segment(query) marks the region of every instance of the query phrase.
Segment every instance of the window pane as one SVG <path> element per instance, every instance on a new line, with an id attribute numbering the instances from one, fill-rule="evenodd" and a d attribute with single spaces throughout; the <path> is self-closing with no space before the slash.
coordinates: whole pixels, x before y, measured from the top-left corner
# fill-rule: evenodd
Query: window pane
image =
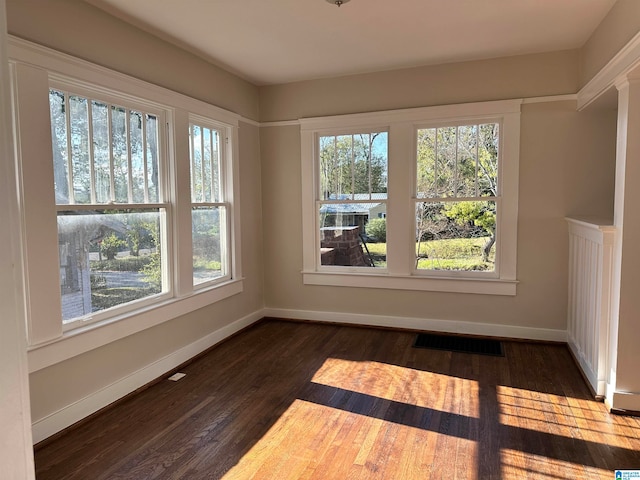
<path id="1" fill-rule="evenodd" d="M 418 202 L 416 206 L 416 269 L 427 270 L 490 271 L 495 271 L 496 201 L 463 201 L 461 202 Z"/>
<path id="2" fill-rule="evenodd" d="M 69 196 L 69 181 L 68 174 L 69 170 L 67 144 L 67 125 L 65 113 L 67 107 L 64 93 L 55 90 L 51 90 L 49 96 L 52 135 L 53 157 L 54 175 L 55 195 L 57 204 L 66 204 L 70 203 Z"/>
<path id="3" fill-rule="evenodd" d="M 110 146 L 108 122 L 108 108 L 106 104 L 100 102 L 92 101 L 93 148 L 95 176 L 96 200 L 97 203 L 108 203 L 111 199 L 111 184 L 110 157 Z"/>
<path id="4" fill-rule="evenodd" d="M 146 114 L 146 125 L 147 173 L 147 178 L 149 202 L 160 202 L 159 172 L 158 149 L 158 122 L 155 116 Z"/>
<path id="5" fill-rule="evenodd" d="M 89 144 L 88 106 L 86 98 L 75 96 L 69 96 L 70 116 L 70 123 L 71 127 L 70 134 L 71 154 L 73 169 L 73 186 L 75 203 L 91 204 L 91 192 Z"/>
<path id="6" fill-rule="evenodd" d="M 481 125 L 468 125 L 423 129 L 417 130 L 417 148 L 416 191 L 418 198 L 470 198 L 482 196 L 497 196 L 499 124 L 483 124 Z"/>
<path id="7" fill-rule="evenodd" d="M 126 213 L 107 211 L 92 211 L 59 212 L 58 219 L 59 259 L 63 315 L 64 323 L 110 308 L 152 296 L 166 290 L 162 285 L 162 251 L 160 243 L 160 225 L 164 217 L 164 210 L 142 211 L 130 211 Z"/>
<path id="8" fill-rule="evenodd" d="M 127 130 L 125 109 L 119 107 L 111 106 L 111 128 L 112 126 L 111 141 L 115 187 L 115 201 L 118 203 L 129 203 L 129 180 L 128 176 L 129 172 L 127 142 Z"/>
<path id="9" fill-rule="evenodd" d="M 499 135 L 499 124 L 492 124 L 479 125 L 480 135 L 478 159 L 479 169 L 479 175 L 478 179 L 480 196 L 498 196 L 498 157 Z"/>
<path id="10" fill-rule="evenodd" d="M 143 143 L 143 115 L 141 112 L 131 111 L 129 119 L 130 141 L 132 180 L 133 203 L 145 203 L 145 167 Z"/>
<path id="11" fill-rule="evenodd" d="M 330 265 L 372 267 L 386 268 L 386 202 L 356 204 L 352 203 L 345 204 L 329 203 L 322 204 L 319 210 L 320 226 L 320 249 L 321 265 Z"/>
<path id="12" fill-rule="evenodd" d="M 359 134 L 334 136 L 323 136 L 319 138 L 320 184 L 323 199 L 330 200 L 358 200 L 375 198 L 377 199 L 386 198 L 387 186 L 388 158 L 388 132 L 375 132 Z"/>
<path id="13" fill-rule="evenodd" d="M 226 237 L 225 228 L 226 223 L 225 216 L 226 212 L 224 207 L 198 207 L 192 209 L 192 230 L 193 252 L 193 284 L 197 285 L 226 275 L 227 268 L 223 263 Z"/>
<path id="14" fill-rule="evenodd" d="M 478 126 L 474 125 L 457 127 L 457 162 L 455 172 L 454 190 L 457 197 L 477 197 L 476 186 L 476 181 L 477 175 L 476 168 L 477 148 Z"/>
<path id="15" fill-rule="evenodd" d="M 456 150 L 457 137 L 456 132 L 456 127 L 436 128 L 436 140 L 437 144 L 436 157 L 436 168 L 435 197 L 449 197 L 455 195 L 455 182 Z"/>
<path id="16" fill-rule="evenodd" d="M 191 197 L 193 203 L 215 203 L 223 201 L 221 185 L 220 144 L 220 133 L 216 130 L 191 124 L 190 129 L 191 182 Z"/>

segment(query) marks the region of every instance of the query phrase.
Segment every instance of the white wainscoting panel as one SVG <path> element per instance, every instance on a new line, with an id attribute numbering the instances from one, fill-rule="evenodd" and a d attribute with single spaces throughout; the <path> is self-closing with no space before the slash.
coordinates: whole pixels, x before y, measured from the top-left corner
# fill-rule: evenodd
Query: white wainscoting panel
<path id="1" fill-rule="evenodd" d="M 610 222 L 588 219 L 568 218 L 569 234 L 569 290 L 567 332 L 569 345 L 591 387 L 597 396 L 605 396 L 609 358 L 608 354 L 611 299 L 611 279 L 613 248 L 615 229 Z"/>

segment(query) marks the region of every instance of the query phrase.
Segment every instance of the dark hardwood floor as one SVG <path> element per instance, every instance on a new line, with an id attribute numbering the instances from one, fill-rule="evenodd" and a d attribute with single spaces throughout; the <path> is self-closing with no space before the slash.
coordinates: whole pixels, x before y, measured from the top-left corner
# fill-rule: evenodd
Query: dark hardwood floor
<path id="1" fill-rule="evenodd" d="M 36 450 L 37 479 L 93 480 L 108 479 L 520 479 L 614 479 L 614 469 L 640 469 L 640 418 L 610 415 L 603 404 L 593 400 L 566 346 L 504 342 L 505 357 L 496 357 L 412 348 L 415 333 L 267 320 L 224 343 L 182 370 L 187 376 L 178 382 L 162 381 Z"/>

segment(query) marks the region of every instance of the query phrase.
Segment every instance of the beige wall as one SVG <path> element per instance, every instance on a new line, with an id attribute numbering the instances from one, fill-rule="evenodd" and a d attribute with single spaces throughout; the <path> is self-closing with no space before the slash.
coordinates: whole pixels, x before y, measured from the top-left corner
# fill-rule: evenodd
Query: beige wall
<path id="1" fill-rule="evenodd" d="M 240 294 L 160 325 L 36 372 L 30 376 L 32 419 L 37 421 L 137 371 L 241 318 L 261 310 L 263 306 L 261 195 L 261 174 L 258 127 L 241 122 L 239 130 L 240 193 L 244 291 Z M 82 1 L 46 0 L 9 0 L 7 7 L 9 32 L 15 35 L 191 96 L 251 118 L 258 117 L 257 87 L 205 62 L 200 59 L 104 14 Z"/>
<path id="2" fill-rule="evenodd" d="M 255 86 L 203 60 L 105 13 L 81 0 L 7 0 L 8 33 L 38 43 L 103 66 L 179 92 L 218 106 L 255 120 L 258 116 L 258 91 Z"/>
<path id="3" fill-rule="evenodd" d="M 577 50 L 542 54 L 517 56 L 480 61 L 456 63 L 399 70 L 260 87 L 260 120 L 264 122 L 298 119 L 304 117 L 322 116 L 448 104 L 577 93 L 578 87 L 578 68 L 579 54 Z"/>
<path id="4" fill-rule="evenodd" d="M 618 0 L 581 50 L 580 61 L 580 86 L 583 86 L 608 63 L 610 59 L 636 35 L 640 32 L 640 0 Z"/>
<path id="5" fill-rule="evenodd" d="M 615 111 L 576 112 L 575 101 L 523 105 L 522 113 L 518 245 L 518 291 L 515 297 L 484 295 L 439 293 L 302 285 L 300 151 L 299 126 L 262 128 L 261 133 L 261 153 L 263 172 L 263 209 L 265 264 L 265 304 L 270 308 L 352 313 L 489 323 L 566 330 L 568 247 L 567 229 L 564 217 L 570 214 L 612 215 L 615 153 Z"/>
<path id="6" fill-rule="evenodd" d="M 241 122 L 240 129 L 240 199 L 242 211 L 241 223 L 244 283 L 244 292 L 212 305 L 112 343 L 31 374 L 30 379 L 32 418 L 36 421 L 71 404 L 204 337 L 236 320 L 262 309 L 263 303 L 262 247 L 261 193 L 258 128 Z"/>
<path id="7" fill-rule="evenodd" d="M 242 122 L 239 139 L 243 253 L 244 293 L 42 370 L 30 375 L 33 419 L 38 420 L 260 308 L 265 304 L 269 307 L 469 321 L 557 329 L 566 328 L 567 240 L 564 216 L 572 214 L 611 215 L 613 206 L 613 178 L 615 150 L 615 111 L 576 112 L 573 101 L 523 105 L 522 122 L 518 264 L 518 295 L 514 297 L 304 286 L 302 282 L 300 137 L 298 126 L 258 128 Z M 211 103 L 251 118 L 267 121 L 455 103 L 574 93 L 637 28 L 638 15 L 628 19 L 640 3 L 636 0 L 621 0 L 581 53 L 570 51 L 426 67 L 273 86 L 258 87 L 104 13 L 80 0 L 8 0 L 7 10 L 10 33 Z"/>

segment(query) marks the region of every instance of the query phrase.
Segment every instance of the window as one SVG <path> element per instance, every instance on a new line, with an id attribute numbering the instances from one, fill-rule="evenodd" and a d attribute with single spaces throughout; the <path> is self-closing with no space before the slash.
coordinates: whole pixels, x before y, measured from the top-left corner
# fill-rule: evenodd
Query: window
<path id="1" fill-rule="evenodd" d="M 225 200 L 225 191 L 223 166 L 220 159 L 225 157 L 221 150 L 225 144 L 221 140 L 222 134 L 220 130 L 193 124 L 189 126 L 192 218 L 193 280 L 194 285 L 205 285 L 209 282 L 228 278 L 229 274 L 228 236 L 229 228 L 228 217 L 229 204 Z"/>
<path id="2" fill-rule="evenodd" d="M 379 218 L 386 214 L 387 184 L 388 133 L 384 131 L 374 132 L 319 136 L 319 160 L 321 199 L 318 203 L 320 251 L 320 264 L 324 266 L 386 267 L 386 249 L 385 238 L 378 235 L 384 230 L 372 231 L 369 227 L 385 220 L 376 220 L 370 223 L 370 219 Z"/>
<path id="3" fill-rule="evenodd" d="M 57 213 L 62 314 L 63 323 L 69 323 L 105 310 L 169 293 L 167 257 L 167 216 L 171 206 L 165 201 L 163 185 L 165 174 L 162 158 L 165 154 L 160 147 L 158 123 L 164 113 L 137 107 L 125 106 L 52 88 L 49 93 L 52 137 L 54 184 Z"/>
<path id="4" fill-rule="evenodd" d="M 240 223 L 238 203 L 238 115 L 171 91 L 53 51 L 20 43 L 13 47 L 11 70 L 17 157 L 19 165 L 28 337 L 34 368 L 42 368 L 205 307 L 243 291 Z M 73 72 L 72 77 L 56 72 Z"/>
<path id="5" fill-rule="evenodd" d="M 416 269 L 435 272 L 444 270 L 449 271 L 482 272 L 492 273 L 496 271 L 496 219 L 500 201 L 498 180 L 500 123 L 487 123 L 423 128 L 417 129 L 416 172 Z"/>
<path id="6" fill-rule="evenodd" d="M 301 119 L 304 280 L 305 284 L 515 295 L 516 274 L 519 128 L 520 100 L 514 100 L 307 119 Z"/>

